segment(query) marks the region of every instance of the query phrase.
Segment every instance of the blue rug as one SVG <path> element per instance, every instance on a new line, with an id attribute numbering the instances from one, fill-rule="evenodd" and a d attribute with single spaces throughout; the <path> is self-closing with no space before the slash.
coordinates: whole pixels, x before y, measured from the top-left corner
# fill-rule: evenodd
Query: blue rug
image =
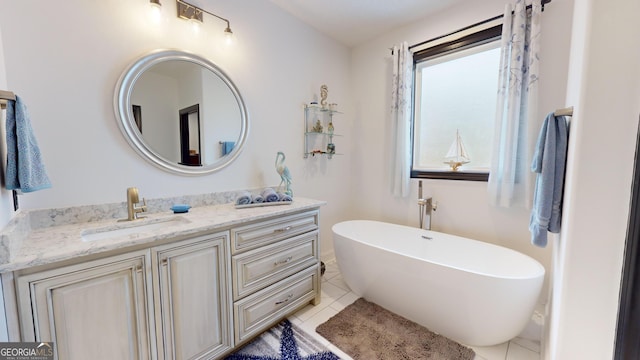
<path id="1" fill-rule="evenodd" d="M 326 349 L 319 343 L 285 319 L 285 320 L 270 329 L 234 353 L 228 356 L 225 360 L 339 360 L 339 357 Z"/>

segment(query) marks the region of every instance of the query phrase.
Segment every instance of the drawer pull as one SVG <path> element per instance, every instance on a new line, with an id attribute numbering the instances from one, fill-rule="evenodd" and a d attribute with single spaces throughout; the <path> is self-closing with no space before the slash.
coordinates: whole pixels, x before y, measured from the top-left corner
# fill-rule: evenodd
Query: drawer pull
<path id="1" fill-rule="evenodd" d="M 280 305 L 287 302 L 293 297 L 293 293 L 291 293 L 283 300 L 275 302 L 275 305 Z"/>
<path id="2" fill-rule="evenodd" d="M 274 261 L 274 266 L 282 265 L 287 263 L 291 261 L 292 260 L 292 256 L 290 256 L 283 260 L 279 260 L 275 262 Z"/>
<path id="3" fill-rule="evenodd" d="M 281 233 L 289 231 L 292 229 L 292 226 L 286 226 L 286 227 L 278 229 L 276 229 L 275 228 L 274 233 Z"/>

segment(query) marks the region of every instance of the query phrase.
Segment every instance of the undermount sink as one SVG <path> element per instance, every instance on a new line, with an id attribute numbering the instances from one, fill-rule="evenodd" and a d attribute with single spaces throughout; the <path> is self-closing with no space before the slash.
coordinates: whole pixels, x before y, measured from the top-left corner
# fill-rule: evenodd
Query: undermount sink
<path id="1" fill-rule="evenodd" d="M 125 236 L 157 230 L 163 228 L 189 223 L 190 221 L 182 217 L 170 217 L 172 218 L 154 219 L 143 219 L 120 223 L 100 228 L 84 230 L 81 234 L 83 242 L 89 242 Z"/>

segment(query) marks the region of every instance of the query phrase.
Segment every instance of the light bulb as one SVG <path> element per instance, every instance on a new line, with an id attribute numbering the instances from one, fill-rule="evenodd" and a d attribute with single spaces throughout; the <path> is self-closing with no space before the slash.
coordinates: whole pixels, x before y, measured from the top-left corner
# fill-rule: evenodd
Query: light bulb
<path id="1" fill-rule="evenodd" d="M 227 27 L 224 31 L 224 33 L 227 45 L 228 44 L 232 44 L 233 42 L 233 33 L 228 25 Z"/>
<path id="2" fill-rule="evenodd" d="M 193 18 L 190 20 L 192 28 L 194 33 L 199 33 L 201 25 L 201 22 L 197 20 L 194 18 Z"/>
<path id="3" fill-rule="evenodd" d="M 161 16 L 161 4 L 159 0 L 150 0 L 149 9 L 150 7 L 150 16 L 153 21 L 157 23 L 160 20 Z"/>

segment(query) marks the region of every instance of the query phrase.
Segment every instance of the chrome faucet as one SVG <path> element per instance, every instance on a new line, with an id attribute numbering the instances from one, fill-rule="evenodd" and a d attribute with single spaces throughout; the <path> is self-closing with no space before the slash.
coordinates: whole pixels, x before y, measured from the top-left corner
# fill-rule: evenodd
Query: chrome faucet
<path id="1" fill-rule="evenodd" d="M 130 221 L 134 220 L 139 219 L 138 213 L 146 212 L 147 210 L 146 200 L 143 197 L 143 205 L 139 206 L 135 205 L 139 203 L 139 195 L 137 187 L 131 187 L 127 189 L 127 204 L 128 216 L 126 220 L 122 219 L 124 221 Z"/>
<path id="2" fill-rule="evenodd" d="M 418 201 L 419 209 L 419 216 L 420 228 L 422 229 L 431 230 L 431 220 L 432 212 L 436 210 L 436 206 L 434 206 L 433 202 L 431 197 L 427 198 L 423 198 L 422 189 L 422 181 L 419 181 Z M 426 217 L 426 222 L 424 221 Z"/>

